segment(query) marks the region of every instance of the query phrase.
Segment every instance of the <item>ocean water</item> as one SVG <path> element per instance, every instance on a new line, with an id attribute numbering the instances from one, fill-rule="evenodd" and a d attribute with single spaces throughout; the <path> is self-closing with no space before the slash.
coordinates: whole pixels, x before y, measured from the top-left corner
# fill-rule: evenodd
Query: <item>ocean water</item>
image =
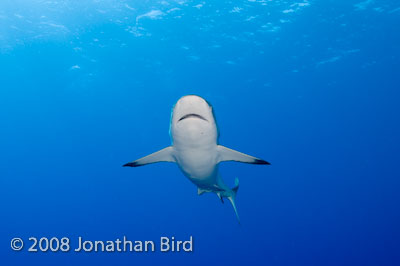
<path id="1" fill-rule="evenodd" d="M 295 1 L 249 0 L 228 1 L 152 0 L 81 0 L 0 0 L 0 265 L 328 265 L 400 265 L 400 177 L 399 162 L 400 106 L 400 2 L 392 0 L 338 0 L 334 1 L 300 0 Z M 236 202 L 241 221 L 239 226 L 229 202 L 222 204 L 214 194 L 197 195 L 197 188 L 186 179 L 174 163 L 161 163 L 135 168 L 122 168 L 123 164 L 170 145 L 169 126 L 172 107 L 179 98 L 188 94 L 199 94 L 213 105 L 220 132 L 219 144 L 271 161 L 270 166 L 226 162 L 220 165 L 221 175 L 230 187 L 237 176 L 241 180 Z M 133 241 L 155 241 L 155 252 L 75 252 L 79 237 L 88 240 L 112 241 L 125 237 Z M 27 251 L 34 242 L 28 238 L 70 238 L 69 252 Z M 192 235 L 193 251 L 161 252 L 158 245 L 162 236 L 187 241 Z M 25 242 L 22 251 L 12 251 L 10 243 L 13 238 L 20 238 Z"/>

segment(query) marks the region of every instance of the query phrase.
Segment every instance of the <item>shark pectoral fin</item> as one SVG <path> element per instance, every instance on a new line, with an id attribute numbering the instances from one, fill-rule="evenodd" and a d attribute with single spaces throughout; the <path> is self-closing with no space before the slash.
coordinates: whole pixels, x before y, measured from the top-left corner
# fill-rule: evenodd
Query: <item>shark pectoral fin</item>
<path id="1" fill-rule="evenodd" d="M 124 167 L 128 166 L 132 167 L 136 167 L 148 164 L 160 162 L 176 162 L 173 152 L 174 150 L 172 146 L 167 147 L 161 150 L 139 159 L 129 163 L 123 165 Z"/>
<path id="2" fill-rule="evenodd" d="M 218 157 L 218 164 L 219 162 L 228 161 L 234 161 L 253 164 L 259 164 L 270 165 L 270 163 L 264 160 L 245 154 L 225 147 L 221 145 L 217 145 Z"/>

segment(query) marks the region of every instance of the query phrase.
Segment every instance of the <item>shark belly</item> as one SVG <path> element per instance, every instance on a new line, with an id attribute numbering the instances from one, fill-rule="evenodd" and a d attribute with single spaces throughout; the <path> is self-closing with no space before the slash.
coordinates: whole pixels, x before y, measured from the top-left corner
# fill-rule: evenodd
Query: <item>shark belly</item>
<path id="1" fill-rule="evenodd" d="M 203 148 L 181 147 L 177 146 L 179 147 L 175 147 L 176 153 L 176 160 L 179 167 L 186 177 L 197 186 L 202 188 L 209 189 L 213 187 L 217 184 L 218 180 L 218 168 L 216 163 L 217 157 L 216 152 L 210 152 L 214 149 L 210 148 Z M 216 144 L 215 149 L 216 151 Z"/>

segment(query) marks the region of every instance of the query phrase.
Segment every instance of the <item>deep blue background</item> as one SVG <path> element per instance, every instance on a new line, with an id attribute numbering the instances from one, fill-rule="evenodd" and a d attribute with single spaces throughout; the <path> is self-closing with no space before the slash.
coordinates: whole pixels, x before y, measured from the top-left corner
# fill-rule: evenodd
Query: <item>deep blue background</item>
<path id="1" fill-rule="evenodd" d="M 1 265 L 347 265 L 400 265 L 400 178 L 399 162 L 400 4 L 396 1 L 243 1 L 75 1 L 5 0 L 0 3 L 0 245 Z M 213 104 L 221 133 L 220 144 L 271 161 L 271 167 L 228 163 L 221 164 L 221 173 L 228 184 L 233 185 L 234 176 L 241 180 L 236 204 L 243 224 L 238 225 L 230 204 L 222 205 L 214 194 L 198 196 L 196 189 L 180 172 L 176 165 L 166 163 L 137 168 L 121 168 L 122 164 L 168 146 L 170 142 L 168 132 L 171 107 L 182 95 L 199 94 Z M 158 240 L 161 235 L 185 239 L 193 234 L 195 247 L 194 253 L 105 253 L 77 254 L 12 252 L 9 241 L 14 237 L 70 237 L 74 242 L 78 235 L 91 240 L 112 240 L 125 236 L 132 240 Z"/>

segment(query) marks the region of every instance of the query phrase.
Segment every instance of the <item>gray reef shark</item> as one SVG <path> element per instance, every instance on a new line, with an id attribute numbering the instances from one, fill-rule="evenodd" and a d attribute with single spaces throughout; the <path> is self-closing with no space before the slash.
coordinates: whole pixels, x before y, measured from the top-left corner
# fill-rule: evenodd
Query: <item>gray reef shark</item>
<path id="1" fill-rule="evenodd" d="M 267 161 L 218 145 L 218 131 L 214 114 L 212 108 L 207 101 L 200 97 L 195 95 L 188 95 L 179 99 L 173 109 L 170 128 L 170 132 L 172 139 L 172 145 L 149 155 L 122 166 L 136 167 L 158 162 L 173 162 L 177 164 L 185 176 L 198 187 L 198 195 L 208 192 L 212 192 L 216 194 L 223 203 L 223 198 L 228 198 L 234 209 L 237 219 L 240 222 L 235 203 L 236 196 L 239 186 L 238 178 L 235 179 L 235 185 L 231 190 L 223 181 L 218 170 L 218 163 L 226 161 L 233 161 L 254 164 L 270 165 Z"/>

